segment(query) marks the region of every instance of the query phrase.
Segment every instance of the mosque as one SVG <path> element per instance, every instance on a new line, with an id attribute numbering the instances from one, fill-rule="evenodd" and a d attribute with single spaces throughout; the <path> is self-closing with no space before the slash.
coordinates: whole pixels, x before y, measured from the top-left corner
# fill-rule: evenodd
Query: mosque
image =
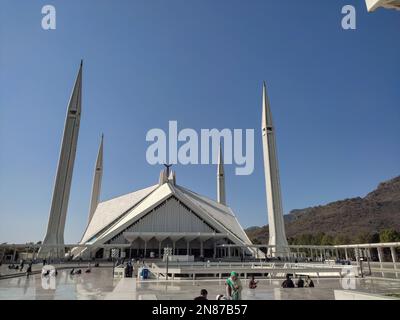
<path id="1" fill-rule="evenodd" d="M 131 257 L 162 257 L 164 248 L 172 248 L 172 255 L 199 258 L 258 257 L 264 254 L 251 247 L 252 243 L 241 226 L 234 212 L 226 203 L 224 167 L 221 147 L 217 169 L 217 201 L 201 195 L 178 184 L 175 172 L 167 164 L 161 172 L 157 183 L 146 188 L 105 201 L 100 202 L 100 195 L 103 170 L 103 159 L 104 141 L 102 136 L 95 167 L 88 223 L 80 242 L 71 252 L 73 258 L 108 258 L 114 255 L 113 246 L 118 249 L 118 256 Z M 39 257 L 65 256 L 64 241 L 64 230 L 80 123 L 82 87 L 82 74 L 83 64 L 81 63 L 68 107 L 60 155 L 46 235 L 39 253 Z M 263 113 L 262 128 L 268 212 L 270 224 L 270 245 L 275 246 L 269 250 L 269 256 L 288 255 L 288 250 L 284 229 L 275 144 L 274 129 L 265 84 L 263 88 Z"/>

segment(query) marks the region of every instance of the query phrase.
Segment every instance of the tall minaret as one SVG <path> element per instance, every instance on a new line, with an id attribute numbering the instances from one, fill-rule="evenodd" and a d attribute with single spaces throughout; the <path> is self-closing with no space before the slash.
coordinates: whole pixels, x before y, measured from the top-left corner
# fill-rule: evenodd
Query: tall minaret
<path id="1" fill-rule="evenodd" d="M 69 103 L 67 111 L 61 148 L 56 176 L 50 213 L 46 236 L 43 242 L 44 245 L 60 245 L 64 244 L 64 231 L 70 191 L 77 144 L 81 112 L 82 86 L 82 67 L 83 63 L 81 63 Z M 63 257 L 65 253 L 64 248 L 59 248 L 43 247 L 39 252 L 39 257 Z"/>
<path id="2" fill-rule="evenodd" d="M 217 202 L 226 205 L 225 183 L 224 166 L 224 165 L 221 145 L 220 144 L 219 151 L 218 165 L 217 172 Z"/>
<path id="3" fill-rule="evenodd" d="M 100 197 L 102 179 L 103 171 L 103 147 L 104 135 L 101 136 L 101 141 L 100 146 L 98 152 L 93 180 L 91 199 L 88 220 L 88 224 L 92 218 L 95 211 L 98 205 Z"/>
<path id="4" fill-rule="evenodd" d="M 275 136 L 275 129 L 273 122 L 269 101 L 267 94 L 265 81 L 263 84 L 262 103 L 262 137 L 264 164 L 266 191 L 269 226 L 269 245 L 274 245 L 277 247 L 268 249 L 268 254 L 273 257 L 282 256 L 288 256 L 289 250 L 285 232 L 280 185 L 279 170 L 277 156 Z"/>

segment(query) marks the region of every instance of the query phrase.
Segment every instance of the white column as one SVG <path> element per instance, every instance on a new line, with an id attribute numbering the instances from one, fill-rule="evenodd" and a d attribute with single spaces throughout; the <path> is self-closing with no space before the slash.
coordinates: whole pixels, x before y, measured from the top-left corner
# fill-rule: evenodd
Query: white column
<path id="1" fill-rule="evenodd" d="M 143 258 L 147 257 L 146 256 L 147 246 L 147 241 L 144 241 L 144 253 Z"/>
<path id="2" fill-rule="evenodd" d="M 391 247 L 390 250 L 391 250 L 391 254 L 393 263 L 396 263 L 397 261 L 397 259 L 395 247 Z"/>
<path id="3" fill-rule="evenodd" d="M 187 255 L 191 254 L 190 253 L 189 251 L 190 245 L 189 246 L 190 242 L 190 241 L 187 241 Z"/>
<path id="4" fill-rule="evenodd" d="M 216 258 L 216 254 L 217 246 L 216 248 L 216 243 L 214 240 L 214 251 L 213 256 L 214 260 Z"/>
<path id="5" fill-rule="evenodd" d="M 90 207 L 89 212 L 88 222 L 89 224 L 97 207 L 100 199 L 101 185 L 103 169 L 103 141 L 104 137 L 102 134 L 100 145 L 96 162 L 95 166 L 95 170 L 93 180 L 92 191 Z"/>
<path id="6" fill-rule="evenodd" d="M 384 262 L 384 258 L 383 251 L 382 247 L 379 247 L 377 248 L 379 261 L 380 263 Z"/>
<path id="7" fill-rule="evenodd" d="M 161 246 L 162 242 L 163 241 L 159 240 L 159 251 L 158 249 L 159 253 L 158 251 L 158 257 L 161 258 Z"/>
<path id="8" fill-rule="evenodd" d="M 82 63 L 81 63 L 70 100 L 68 105 L 66 118 L 64 124 L 64 129 L 55 181 L 54 186 L 50 212 L 46 234 L 42 243 L 45 245 L 64 245 L 64 232 L 68 205 L 72 179 L 74 164 L 76 153 L 79 130 L 80 126 L 82 87 Z M 53 257 L 64 257 L 65 251 L 63 247 L 57 247 L 53 249 L 48 247 L 42 247 L 39 251 L 39 257 L 45 257 L 49 254 Z"/>
<path id="9" fill-rule="evenodd" d="M 200 255 L 203 256 L 204 256 L 204 254 L 203 241 L 200 241 Z"/>
<path id="10" fill-rule="evenodd" d="M 231 258 L 231 247 L 228 247 L 228 257 Z"/>
<path id="11" fill-rule="evenodd" d="M 348 260 L 349 260 L 349 258 L 347 248 L 345 248 L 345 259 Z"/>
<path id="12" fill-rule="evenodd" d="M 359 260 L 359 255 L 358 248 L 354 248 L 354 252 L 357 263 Z"/>
<path id="13" fill-rule="evenodd" d="M 265 181 L 266 190 L 267 206 L 269 225 L 269 245 L 274 245 L 275 247 L 269 248 L 268 252 L 271 257 L 281 256 L 282 257 L 290 257 L 290 251 L 287 247 L 288 245 L 285 230 L 283 215 L 279 170 L 275 134 L 275 127 L 273 123 L 272 114 L 266 88 L 266 84 L 263 82 L 262 97 L 262 139 Z"/>

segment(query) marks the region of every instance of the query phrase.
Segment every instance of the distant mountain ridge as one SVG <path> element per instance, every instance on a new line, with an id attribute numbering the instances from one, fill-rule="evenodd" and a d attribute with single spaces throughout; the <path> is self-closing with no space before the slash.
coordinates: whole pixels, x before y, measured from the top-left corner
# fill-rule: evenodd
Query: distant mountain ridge
<path id="1" fill-rule="evenodd" d="M 319 206 L 293 210 L 288 214 L 284 216 L 286 234 L 289 240 L 304 235 L 326 234 L 333 238 L 341 237 L 355 243 L 357 237 L 361 235 L 369 235 L 376 234 L 385 229 L 392 229 L 400 231 L 400 175 L 390 180 L 380 183 L 376 189 L 369 193 L 363 198 L 359 197 L 342 200 Z M 261 227 L 251 227 L 245 230 L 251 240 L 257 243 L 266 243 L 268 240 L 268 226 Z"/>

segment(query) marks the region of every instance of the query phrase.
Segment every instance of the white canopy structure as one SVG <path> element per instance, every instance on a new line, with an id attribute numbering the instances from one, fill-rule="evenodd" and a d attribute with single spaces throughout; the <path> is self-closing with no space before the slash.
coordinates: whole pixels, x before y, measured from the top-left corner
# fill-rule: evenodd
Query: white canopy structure
<path id="1" fill-rule="evenodd" d="M 366 0 L 366 3 L 368 11 L 371 12 L 375 11 L 378 8 L 383 7 L 381 8 L 391 9 L 400 10 L 400 0 Z"/>
<path id="2" fill-rule="evenodd" d="M 258 252 L 253 248 L 242 249 L 235 249 L 219 248 L 223 244 L 235 244 L 239 246 L 244 246 L 252 244 L 237 219 L 231 208 L 176 184 L 175 173 L 169 175 L 169 167 L 160 176 L 164 177 L 158 184 L 106 201 L 99 203 L 85 231 L 80 244 L 90 246 L 90 248 L 78 247 L 72 251 L 74 258 L 82 256 L 88 257 L 93 256 L 104 258 L 110 257 L 110 249 L 99 248 L 105 244 L 131 244 L 125 251 L 125 257 L 149 257 L 151 252 L 156 256 L 161 257 L 163 249 L 168 246 L 173 249 L 173 254 L 182 255 L 193 255 L 199 257 L 232 257 L 244 254 L 256 256 Z"/>

